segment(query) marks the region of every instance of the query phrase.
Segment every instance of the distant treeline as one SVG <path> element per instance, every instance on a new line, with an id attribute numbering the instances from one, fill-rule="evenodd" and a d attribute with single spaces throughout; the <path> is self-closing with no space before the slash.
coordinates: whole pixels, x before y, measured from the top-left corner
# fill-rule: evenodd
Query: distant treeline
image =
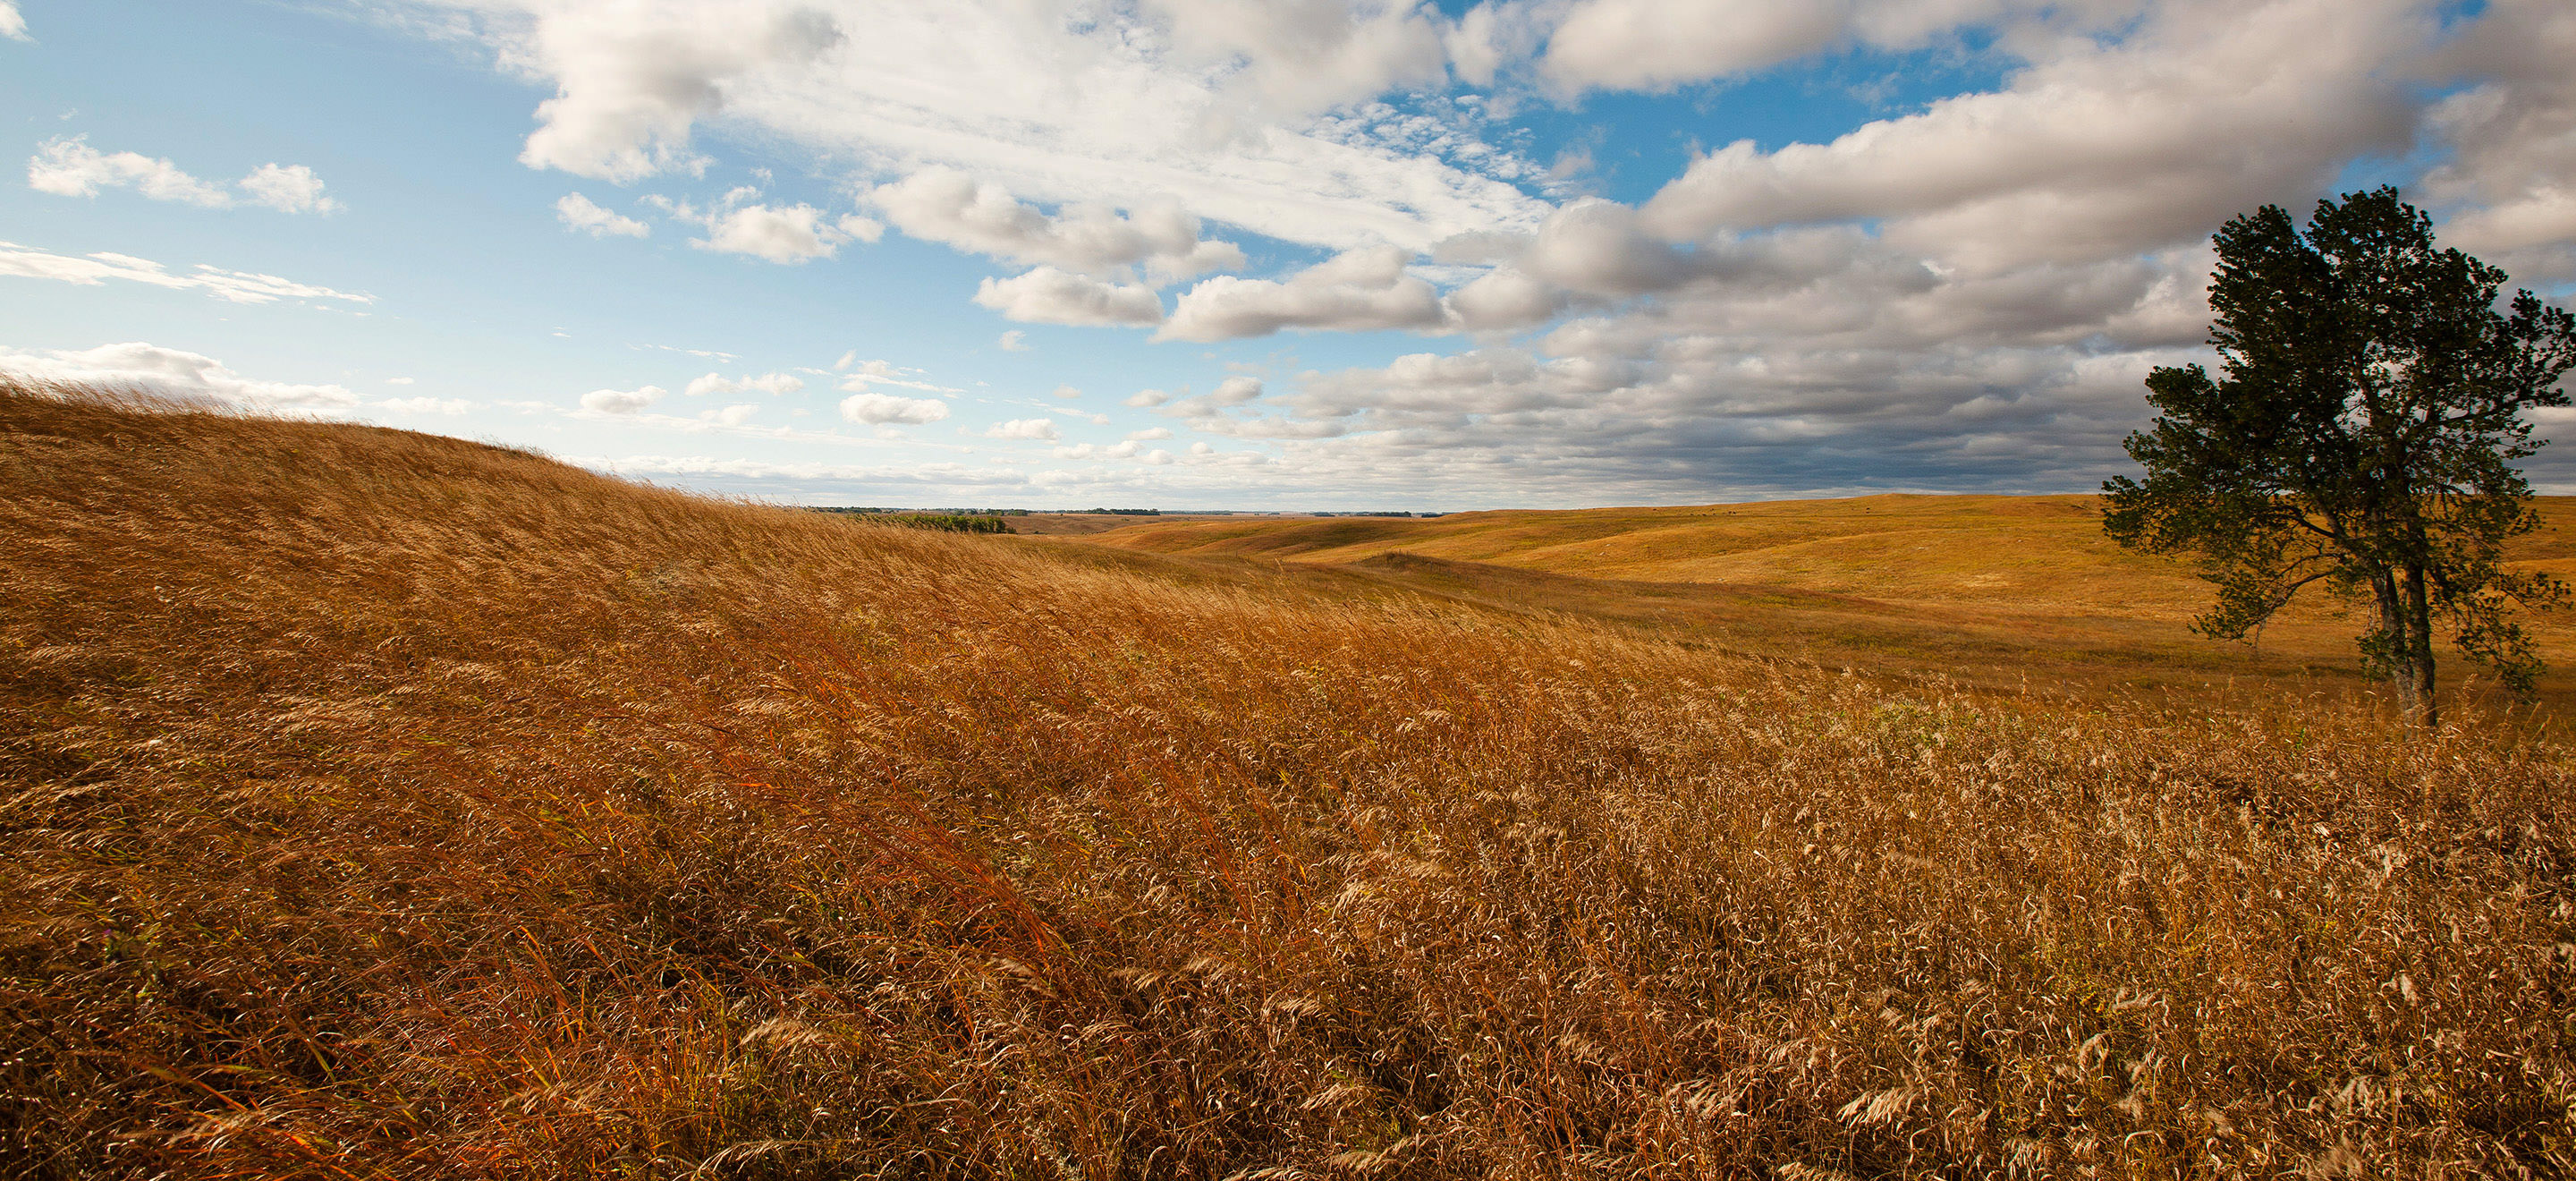
<path id="1" fill-rule="evenodd" d="M 836 507 L 815 507 L 813 511 L 841 514 L 875 515 L 882 514 L 968 516 L 1028 516 L 1030 511 L 1025 509 L 953 508 L 926 509 L 858 506 L 840 506 Z"/>
<path id="2" fill-rule="evenodd" d="M 898 513 L 880 515 L 883 522 L 913 528 L 980 534 L 999 534 L 1012 532 L 1001 516 L 993 514 L 950 514 Z"/>
<path id="3" fill-rule="evenodd" d="M 974 510 L 951 512 L 929 512 L 864 508 L 824 508 L 816 511 L 863 516 L 883 523 L 913 528 L 976 534 L 1003 534 L 1013 532 L 1003 519 L 1005 515 L 1027 515 L 1024 511 L 1007 513 L 997 510 Z"/>
<path id="4" fill-rule="evenodd" d="M 1433 512 L 1416 513 L 1407 511 L 1353 511 L 1351 512 L 1315 512 L 1309 515 L 1319 517 L 1413 518 L 1429 518 L 1438 517 L 1444 514 Z"/>

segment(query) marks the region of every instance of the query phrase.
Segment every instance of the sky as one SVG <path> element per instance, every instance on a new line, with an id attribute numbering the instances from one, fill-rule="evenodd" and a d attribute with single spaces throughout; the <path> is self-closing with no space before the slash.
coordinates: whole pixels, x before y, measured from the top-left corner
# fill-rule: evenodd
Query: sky
<path id="1" fill-rule="evenodd" d="M 2392 183 L 2436 218 L 2437 234 L 2562 304 L 2576 291 L 2576 14 L 2566 0 L 1440 0 L 0 0 L 0 145 L 24 170 L 0 169 L 0 370 L 508 443 L 637 480 L 790 504 L 1418 511 L 1713 502 L 1885 492 L 2072 492 L 2133 469 L 2119 444 L 2152 417 L 2140 382 L 2153 366 L 2206 361 L 2208 236 L 2232 215 Z M 2576 492 L 2576 412 L 2541 411 L 2542 433 L 2569 437 L 2528 465 L 2543 491 Z"/>

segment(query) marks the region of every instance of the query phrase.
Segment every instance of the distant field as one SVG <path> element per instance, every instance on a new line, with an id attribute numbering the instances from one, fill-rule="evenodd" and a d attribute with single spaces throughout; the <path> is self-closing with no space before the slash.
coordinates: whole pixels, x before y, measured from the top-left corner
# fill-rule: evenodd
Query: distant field
<path id="1" fill-rule="evenodd" d="M 886 527 L 627 484 L 524 452 L 380 428 L 182 413 L 0 383 L 0 1179 L 216 1179 L 1397 1179 L 2560 1177 L 2576 1172 L 2576 759 L 2549 727 L 2468 723 L 2419 734 L 2377 708 L 2283 693 L 2023 695 L 1941 684 L 1930 672 L 2051 658 L 2190 671 L 2172 615 L 2078 614 L 2100 585 L 2019 566 L 2040 545 L 2097 556 L 2071 503 L 1906 501 L 1741 510 L 1493 516 L 1573 570 L 1584 553 L 1769 571 L 1766 582 L 1613 582 L 1419 552 L 1446 534 L 1486 559 L 1519 551 L 1475 522 L 1148 525 L 1273 555 L 1326 535 L 1325 564 Z M 1767 647 L 1874 656 L 1862 673 L 1734 654 Z M 1904 596 L 1867 554 L 1892 554 L 1948 590 Z M 1662 516 L 1744 544 L 1620 526 Z M 1981 602 L 1988 573 L 2051 589 Z"/>
<path id="2" fill-rule="evenodd" d="M 2187 627 L 2212 594 L 2183 561 L 2129 554 L 2103 536 L 2094 497 L 1892 496 L 1691 507 L 1462 513 L 1439 518 L 1140 522 L 1084 539 L 1101 545 L 1181 557 L 1328 567 L 1441 596 L 1611 620 L 1742 651 L 1799 657 L 1900 675 L 1941 674 L 1987 685 L 2182 687 L 2296 683 L 2338 693 L 2366 692 L 2351 639 L 2361 625 L 2314 587 L 2262 634 L 2262 648 L 2203 640 Z M 2516 560 L 2576 577 L 2576 497 L 2540 500 L 2547 529 L 2514 545 Z M 2531 621 L 2553 665 L 2576 664 L 2576 613 Z M 2562 668 L 2543 682 L 2543 697 L 2561 706 L 2576 702 L 2576 673 Z M 2476 689 L 2472 667 L 2444 666 L 2452 688 Z"/>

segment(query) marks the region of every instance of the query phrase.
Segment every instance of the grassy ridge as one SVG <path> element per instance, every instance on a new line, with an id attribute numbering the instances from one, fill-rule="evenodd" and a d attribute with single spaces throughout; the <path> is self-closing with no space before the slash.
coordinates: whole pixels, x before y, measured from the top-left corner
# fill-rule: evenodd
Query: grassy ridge
<path id="1" fill-rule="evenodd" d="M 1937 672 L 1974 685 L 2073 689 L 2200 688 L 2235 680 L 2245 692 L 2363 696 L 2375 688 L 2362 677 L 2353 637 L 2364 626 L 2316 587 L 2262 631 L 2259 648 L 2198 638 L 2188 624 L 2214 595 L 2185 562 L 2126 553 L 2102 535 L 2095 497 L 1879 496 L 1853 499 L 1686 507 L 1468 513 L 1433 519 L 1243 520 L 1141 523 L 1086 539 L 1106 546 L 1199 559 L 1271 561 L 1363 572 L 1435 594 L 1501 604 L 1523 603 L 1763 655 L 1786 656 L 1883 673 Z M 2509 548 L 2514 562 L 2576 578 L 2576 498 L 2543 498 L 2537 503 L 2547 528 Z M 2576 615 L 2529 619 L 2540 652 L 2558 670 L 2543 679 L 2539 696 L 2562 716 L 2576 701 Z M 2444 653 L 2445 691 L 2494 708 L 2492 678 Z"/>
<path id="2" fill-rule="evenodd" d="M 1301 579 L 1025 539 L 877 529 L 623 485 L 519 453 L 376 429 L 165 413 L 0 393 L 0 935 L 0 1167 L 13 1176 L 926 1177 L 2232 1175 L 2312 1169 L 2376 1176 L 2567 1171 L 2576 987 L 2576 787 L 2560 746 L 2455 730 L 2419 740 L 2354 709 L 2271 715 L 1999 701 L 1694 651 L 1612 628 L 1355 590 L 1357 574 Z"/>

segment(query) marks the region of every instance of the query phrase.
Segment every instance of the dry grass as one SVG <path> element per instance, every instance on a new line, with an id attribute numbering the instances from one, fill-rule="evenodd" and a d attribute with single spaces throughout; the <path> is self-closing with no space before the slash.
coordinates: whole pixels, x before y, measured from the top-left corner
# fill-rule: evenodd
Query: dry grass
<path id="1" fill-rule="evenodd" d="M 2369 625 L 2314 588 L 2263 630 L 2260 647 L 2212 642 L 2190 631 L 2190 618 L 2210 605 L 2214 591 L 2184 561 L 2127 553 L 2104 536 L 2094 496 L 1894 496 L 1685 507 L 1467 513 L 1434 519 L 1261 519 L 1149 522 L 1086 538 L 1101 545 L 1204 561 L 1269 562 L 1272 570 L 1336 570 L 1459 601 L 1567 613 L 1756 655 L 1783 656 L 1884 675 L 1939 674 L 1974 686 L 2075 690 L 2204 689 L 2234 681 L 2246 692 L 2364 696 L 2376 689 L 2362 675 L 2354 637 Z M 2515 541 L 2508 555 L 2521 565 L 2576 577 L 2576 497 L 2540 498 L 2547 530 Z M 2576 707 L 2576 612 L 2530 619 L 2539 651 L 2558 670 L 2542 680 L 2539 696 L 2561 717 Z M 2444 691 L 2473 708 L 2500 709 L 2493 677 L 2444 653 Z"/>
<path id="2" fill-rule="evenodd" d="M 1374 603 L 1040 540 L 943 536 L 641 490 L 514 452 L 375 429 L 172 413 L 0 392 L 0 993 L 0 1173 L 13 1177 L 1251 1177 L 2554 1176 L 2576 1167 L 2576 798 L 2564 747 L 2499 731 L 2410 736 L 2352 708 L 2209 712 L 2116 701 L 2078 708 L 1871 682 L 1449 604 Z"/>

